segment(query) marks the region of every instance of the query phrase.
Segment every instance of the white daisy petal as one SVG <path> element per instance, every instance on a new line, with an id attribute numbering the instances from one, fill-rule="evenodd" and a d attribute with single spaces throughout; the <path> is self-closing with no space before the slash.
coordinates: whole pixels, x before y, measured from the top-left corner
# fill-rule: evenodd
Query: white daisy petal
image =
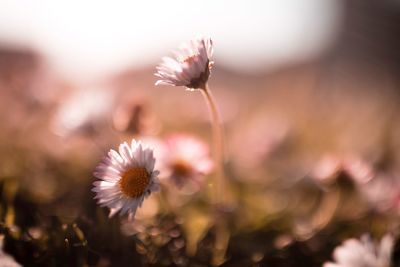
<path id="1" fill-rule="evenodd" d="M 169 68 L 167 69 L 171 69 L 173 71 L 180 71 L 182 67 L 181 66 L 178 61 L 175 60 L 169 57 L 163 57 L 162 59 L 164 63 L 163 66 Z"/>
<path id="2" fill-rule="evenodd" d="M 120 210 L 116 208 L 111 208 L 113 209 L 110 209 L 109 217 L 111 218 L 112 217 Z"/>
<path id="3" fill-rule="evenodd" d="M 130 150 L 128 145 L 125 141 L 124 143 L 120 144 L 119 149 L 119 153 L 125 161 L 130 161 L 132 159 L 131 150 Z"/>
<path id="4" fill-rule="evenodd" d="M 95 169 L 94 173 L 97 178 L 98 176 L 96 175 L 104 176 L 102 175 L 107 175 L 114 176 L 112 175 L 119 176 L 120 176 L 121 172 L 117 170 L 112 167 L 109 167 L 99 166 Z"/>
<path id="5" fill-rule="evenodd" d="M 213 55 L 213 43 L 211 39 L 209 37 L 206 41 L 206 45 L 208 58 L 211 58 Z"/>
<path id="6" fill-rule="evenodd" d="M 175 85 L 171 82 L 162 80 L 159 80 L 155 82 L 156 87 L 158 85 Z"/>
<path id="7" fill-rule="evenodd" d="M 103 159 L 103 160 L 99 165 L 111 166 L 119 171 L 123 170 L 124 169 L 123 165 L 119 165 L 121 164 L 114 159 L 108 156 Z"/>
<path id="8" fill-rule="evenodd" d="M 146 149 L 143 151 L 144 157 L 146 170 L 149 172 L 151 172 L 154 168 L 155 160 L 154 162 L 153 151 L 150 149 Z"/>
<path id="9" fill-rule="evenodd" d="M 96 170 L 93 174 L 95 177 L 101 179 L 105 181 L 114 182 L 118 180 L 119 178 L 119 176 L 112 174 L 108 174 L 104 172 L 96 172 Z"/>
<path id="10" fill-rule="evenodd" d="M 97 196 L 101 198 L 103 196 L 109 197 L 113 197 L 117 195 L 120 195 L 119 189 L 116 187 L 96 187 L 92 189 L 92 191 L 97 193 Z"/>
<path id="11" fill-rule="evenodd" d="M 111 149 L 108 154 L 109 158 L 113 164 L 112 166 L 116 166 L 123 167 L 124 165 L 124 161 L 123 159 L 115 150 Z"/>
<path id="12" fill-rule="evenodd" d="M 336 263 L 328 262 L 323 265 L 323 267 L 376 267 L 391 266 L 391 259 L 393 247 L 394 246 L 393 237 L 389 235 L 385 236 L 380 243 L 376 243 L 368 236 L 364 234 L 359 240 L 354 238 L 346 240 L 343 244 L 335 249 L 333 253 L 333 257 Z"/>
<path id="13" fill-rule="evenodd" d="M 115 209 L 120 210 L 126 203 L 126 202 L 123 198 L 119 197 L 115 197 L 115 198 L 107 200 L 103 199 L 100 199 L 98 202 L 98 204 L 102 207 L 108 207 L 111 209 Z"/>

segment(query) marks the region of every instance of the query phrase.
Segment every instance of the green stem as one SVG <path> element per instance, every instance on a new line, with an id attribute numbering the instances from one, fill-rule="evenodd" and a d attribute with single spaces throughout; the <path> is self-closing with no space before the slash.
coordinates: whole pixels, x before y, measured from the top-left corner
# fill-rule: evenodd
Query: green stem
<path id="1" fill-rule="evenodd" d="M 215 216 L 214 214 L 216 232 L 214 250 L 212 263 L 215 267 L 221 265 L 225 260 L 226 249 L 229 241 L 229 232 L 224 217 L 220 213 L 225 201 L 225 194 L 224 190 L 226 187 L 225 183 L 224 168 L 224 137 L 222 124 L 220 115 L 213 95 L 207 84 L 201 91 L 208 106 L 210 111 L 212 121 L 213 143 L 213 153 L 216 177 L 214 185 L 214 194 Z"/>
<path id="2" fill-rule="evenodd" d="M 212 93 L 207 84 L 206 84 L 205 88 L 200 90 L 202 93 L 207 104 L 209 108 L 212 121 L 213 145 L 213 153 L 215 168 L 216 177 L 214 194 L 215 192 L 215 204 L 219 205 L 223 203 L 224 197 L 224 161 L 224 150 L 223 129 L 220 114 L 217 107 L 215 99 Z"/>

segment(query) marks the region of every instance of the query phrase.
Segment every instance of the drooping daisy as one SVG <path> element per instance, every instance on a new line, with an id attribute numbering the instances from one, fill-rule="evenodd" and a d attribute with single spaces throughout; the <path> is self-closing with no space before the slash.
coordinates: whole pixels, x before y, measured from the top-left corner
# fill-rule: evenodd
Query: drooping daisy
<path id="1" fill-rule="evenodd" d="M 141 142 L 137 142 L 132 139 L 131 145 L 125 142 L 119 145 L 119 152 L 111 149 L 96 169 L 93 175 L 101 180 L 93 183 L 94 187 L 92 191 L 96 193 L 95 198 L 102 207 L 106 206 L 110 208 L 110 217 L 119 212 L 121 216 L 127 214 L 130 220 L 133 218 L 138 207 L 140 207 L 145 197 L 149 196 L 152 192 L 157 191 L 159 187 L 157 177 L 160 171 L 154 170 L 155 160 L 152 149 L 147 148 L 143 148 Z"/>
<path id="2" fill-rule="evenodd" d="M 157 66 L 157 71 L 155 75 L 161 78 L 154 84 L 159 85 L 163 85 L 184 86 L 190 89 L 204 89 L 209 77 L 211 68 L 213 63 L 211 59 L 213 52 L 212 40 L 209 38 L 199 38 L 181 46 L 180 50 L 175 53 L 175 58 L 167 57 L 162 58 L 163 62 Z"/>
<path id="3" fill-rule="evenodd" d="M 165 147 L 160 166 L 163 171 L 163 177 L 166 177 L 172 180 L 175 185 L 179 188 L 189 184 L 193 187 L 199 187 L 205 175 L 209 174 L 212 170 L 213 164 L 209 154 L 208 146 L 200 140 L 191 136 L 180 134 L 170 136 L 165 139 Z"/>
<path id="4" fill-rule="evenodd" d="M 391 267 L 391 260 L 392 252 L 394 244 L 394 239 L 391 235 L 387 234 L 382 239 L 380 243 L 378 244 L 372 241 L 368 235 L 363 235 L 360 240 L 352 238 L 345 241 L 342 245 L 338 247 L 334 250 L 333 257 L 336 263 L 327 262 L 322 267 Z"/>

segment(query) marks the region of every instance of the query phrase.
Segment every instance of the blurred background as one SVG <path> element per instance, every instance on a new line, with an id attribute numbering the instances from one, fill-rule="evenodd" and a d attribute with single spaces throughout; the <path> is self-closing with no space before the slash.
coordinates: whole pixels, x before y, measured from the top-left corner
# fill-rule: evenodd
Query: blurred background
<path id="1" fill-rule="evenodd" d="M 225 126 L 229 206 L 223 215 L 228 223 L 229 234 L 223 266 L 319 266 L 332 259 L 332 250 L 345 239 L 367 233 L 379 239 L 386 232 L 397 233 L 400 208 L 400 125 L 398 120 L 400 95 L 400 1 L 390 0 L 206 1 L 22 1 L 0 0 L 0 234 L 4 239 L 3 250 L 24 266 L 210 266 L 213 262 L 214 221 L 207 188 L 214 174 L 208 173 L 201 188 L 180 190 L 170 185 L 167 178 L 163 179 L 163 191 L 146 200 L 134 224 L 119 218 L 107 219 L 107 209 L 96 206 L 91 189 L 94 178 L 91 172 L 107 151 L 132 138 L 142 139 L 157 144 L 176 134 L 191 136 L 208 148 L 210 141 L 210 128 L 207 109 L 199 93 L 165 86 L 155 87 L 155 67 L 163 56 L 167 56 L 182 43 L 200 35 L 212 37 L 214 44 L 214 65 L 209 83 L 219 104 Z M 396 249 L 392 260 L 399 263 L 398 254 Z"/>

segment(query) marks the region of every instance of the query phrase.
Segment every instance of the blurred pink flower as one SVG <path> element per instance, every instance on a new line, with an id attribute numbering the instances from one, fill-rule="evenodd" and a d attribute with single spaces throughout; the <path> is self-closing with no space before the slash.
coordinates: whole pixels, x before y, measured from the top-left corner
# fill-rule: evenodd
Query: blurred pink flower
<path id="1" fill-rule="evenodd" d="M 145 197 L 149 196 L 153 192 L 159 189 L 157 177 L 160 171 L 154 170 L 155 160 L 152 149 L 147 148 L 143 148 L 141 142 L 137 142 L 133 139 L 130 146 L 125 142 L 119 146 L 119 153 L 111 149 L 103 160 L 95 169 L 94 176 L 102 180 L 93 183 L 94 187 L 92 191 L 96 193 L 95 199 L 98 199 L 98 203 L 102 206 L 106 206 L 110 208 L 110 218 L 119 211 L 121 216 L 128 213 L 130 220 L 134 217 L 138 207 L 140 207 Z"/>
<path id="2" fill-rule="evenodd" d="M 184 86 L 190 89 L 204 89 L 209 77 L 211 68 L 213 62 L 209 60 L 212 58 L 213 51 L 212 40 L 209 38 L 199 38 L 181 46 L 180 50 L 175 53 L 175 59 L 168 57 L 162 57 L 163 62 L 157 66 L 157 71 L 155 75 L 162 78 L 155 83 L 157 85 L 163 85 Z"/>
<path id="3" fill-rule="evenodd" d="M 256 172 L 262 170 L 266 163 L 282 146 L 289 139 L 290 130 L 290 126 L 287 121 L 277 117 L 272 117 L 263 113 L 262 115 L 256 115 L 251 117 L 247 116 L 245 120 L 240 121 L 236 120 L 236 128 L 231 133 L 229 148 L 234 169 L 240 174 L 240 179 L 247 181 L 258 178 L 265 181 L 264 174 L 256 175 Z M 247 153 L 243 153 L 243 148 L 246 148 Z M 251 175 L 249 175 L 249 169 L 251 169 Z"/>
<path id="4" fill-rule="evenodd" d="M 331 179 L 335 178 L 340 170 L 340 160 L 339 158 L 335 156 L 330 154 L 327 154 L 322 156 L 320 160 L 316 163 L 314 167 L 311 171 L 311 177 L 318 181 L 318 182 L 323 181 L 327 181 Z"/>
<path id="5" fill-rule="evenodd" d="M 0 267 L 19 267 L 23 266 L 21 265 L 17 262 L 16 262 L 14 258 L 3 251 L 4 236 L 2 235 L 0 235 Z"/>
<path id="6" fill-rule="evenodd" d="M 379 172 L 372 180 L 365 184 L 359 187 L 360 194 L 368 203 L 372 208 L 379 212 L 384 213 L 388 212 L 392 215 L 399 215 L 400 211 L 400 183 L 396 176 L 393 176 L 387 173 L 383 173 Z"/>
<path id="7" fill-rule="evenodd" d="M 370 208 L 382 213 L 391 212 L 394 214 L 398 215 L 400 211 L 400 183 L 397 177 L 398 175 L 373 168 L 372 164 L 358 157 L 348 157 L 342 158 L 329 154 L 322 157 L 311 172 L 311 177 L 319 183 L 330 183 L 334 181 L 342 174 L 345 174 L 353 183 L 358 194 L 366 201 Z"/>
<path id="8" fill-rule="evenodd" d="M 111 112 L 113 103 L 114 95 L 112 91 L 107 88 L 96 88 L 98 87 L 91 88 L 77 88 L 64 100 L 62 102 L 57 111 L 53 116 L 51 128 L 55 134 L 63 136 L 67 136 L 70 134 L 78 132 L 91 132 L 92 130 L 99 129 L 107 120 L 108 114 Z"/>
<path id="9" fill-rule="evenodd" d="M 327 262 L 322 267 L 391 267 L 391 257 L 394 244 L 394 238 L 388 234 L 384 236 L 379 244 L 375 243 L 371 239 L 368 235 L 363 235 L 360 240 L 352 238 L 345 241 L 342 245 L 338 247 L 334 250 L 333 257 L 336 263 Z"/>
<path id="10" fill-rule="evenodd" d="M 156 134 L 159 130 L 161 126 L 154 113 L 150 105 L 148 100 L 143 97 L 131 97 L 135 99 L 133 101 L 130 97 L 126 97 L 124 94 L 119 101 L 120 102 L 115 108 L 113 112 L 113 125 L 116 130 L 120 132 L 137 135 L 152 134 Z"/>
<path id="11" fill-rule="evenodd" d="M 198 187 L 201 183 L 205 175 L 211 172 L 213 164 L 209 154 L 209 150 L 207 144 L 196 138 L 186 135 L 173 135 L 165 139 L 165 146 L 164 155 L 161 159 L 160 167 L 163 173 L 163 177 L 168 177 L 180 188 L 188 184 Z"/>
<path id="12" fill-rule="evenodd" d="M 330 182 L 337 178 L 341 172 L 345 173 L 356 185 L 362 185 L 367 183 L 374 178 L 375 174 L 372 165 L 368 162 L 364 160 L 359 157 L 353 156 L 342 157 L 331 154 L 326 154 L 319 160 L 311 172 L 311 176 L 318 182 Z"/>
<path id="13" fill-rule="evenodd" d="M 343 161 L 342 165 L 344 170 L 353 178 L 353 180 L 359 184 L 364 184 L 368 182 L 375 177 L 375 172 L 372 166 L 372 164 L 364 160 L 359 157 L 349 157 L 344 160 Z"/>

